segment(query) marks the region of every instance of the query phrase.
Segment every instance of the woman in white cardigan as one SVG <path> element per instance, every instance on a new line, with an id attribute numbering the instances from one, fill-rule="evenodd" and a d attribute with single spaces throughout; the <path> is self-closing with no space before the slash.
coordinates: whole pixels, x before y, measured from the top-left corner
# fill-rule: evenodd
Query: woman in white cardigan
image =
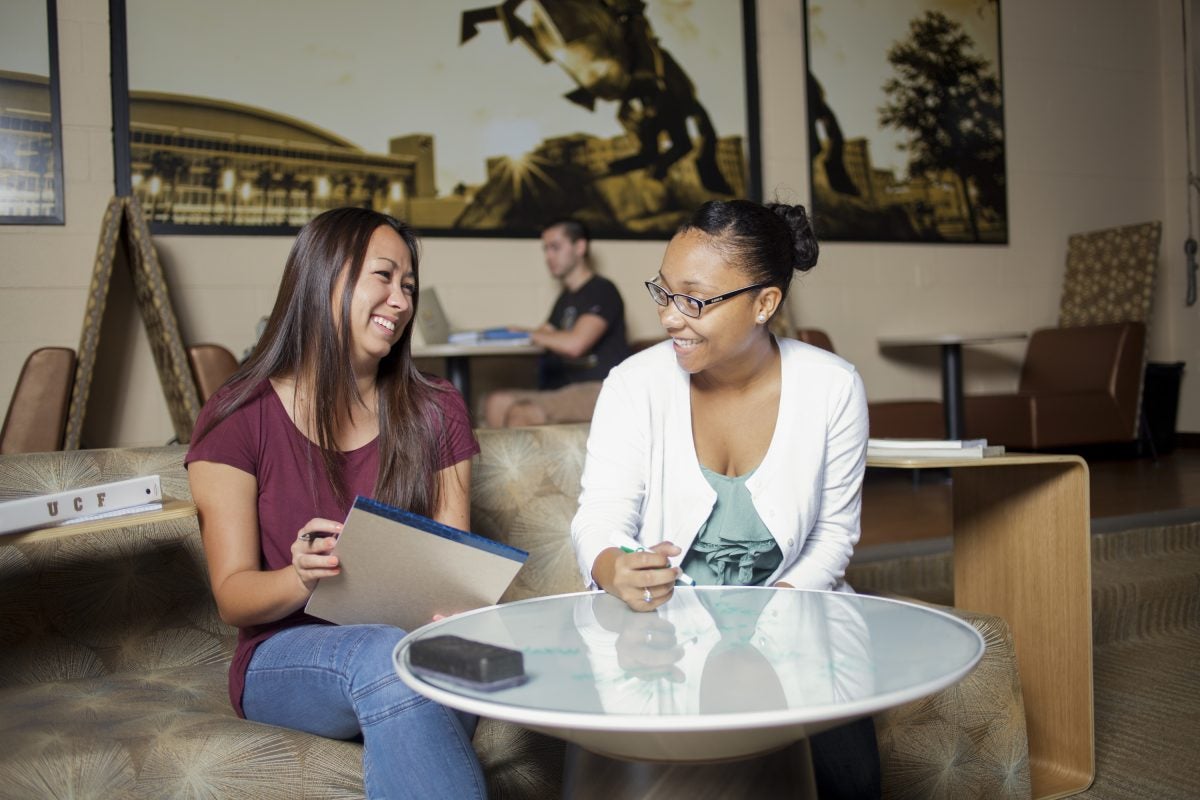
<path id="1" fill-rule="evenodd" d="M 767 323 L 784 302 L 793 274 L 814 267 L 819 248 L 803 207 L 735 200 L 705 203 L 678 231 L 669 244 L 658 275 L 646 284 L 669 340 L 631 357 L 609 373 L 592 418 L 579 509 L 572 523 L 572 535 L 583 578 L 639 611 L 651 611 L 669 601 L 682 574 L 699 584 L 758 585 L 849 591 L 843 576 L 860 532 L 860 505 L 868 426 L 865 390 L 854 367 L 834 354 L 770 334 Z M 820 796 L 878 796 L 878 758 L 870 719 L 812 739 Z"/>
<path id="2" fill-rule="evenodd" d="M 848 590 L 842 578 L 859 535 L 861 489 L 868 427 L 864 387 L 854 367 L 834 354 L 770 334 L 767 322 L 783 303 L 793 272 L 814 266 L 819 249 L 803 207 L 730 201 L 704 204 L 670 241 L 659 275 L 647 284 L 670 339 L 623 362 L 609 374 L 593 416 L 579 508 L 571 530 L 583 578 L 645 612 L 670 599 L 676 579 L 683 571 L 699 583 L 733 583 Z M 719 496 L 750 516 L 757 531 L 746 541 L 744 514 L 739 516 L 734 542 L 714 547 L 713 514 L 723 511 Z"/>

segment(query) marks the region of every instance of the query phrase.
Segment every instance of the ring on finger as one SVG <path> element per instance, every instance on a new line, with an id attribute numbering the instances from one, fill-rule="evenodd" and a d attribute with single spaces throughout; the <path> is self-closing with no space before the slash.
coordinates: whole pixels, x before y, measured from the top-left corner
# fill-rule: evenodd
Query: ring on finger
<path id="1" fill-rule="evenodd" d="M 643 595 L 643 599 L 645 603 L 651 603 L 654 599 L 650 589 L 648 587 L 644 589 Z"/>

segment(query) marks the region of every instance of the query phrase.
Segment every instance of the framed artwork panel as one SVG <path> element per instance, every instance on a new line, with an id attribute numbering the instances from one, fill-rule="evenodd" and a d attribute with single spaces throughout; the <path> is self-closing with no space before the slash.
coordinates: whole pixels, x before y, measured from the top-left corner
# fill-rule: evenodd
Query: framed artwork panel
<path id="1" fill-rule="evenodd" d="M 200 6 L 185 0 L 111 0 L 117 193 L 138 196 L 153 233 L 291 233 L 321 211 L 343 205 L 367 206 L 406 219 L 425 235 L 529 237 L 554 218 L 570 215 L 587 222 L 597 238 L 668 238 L 679 222 L 707 199 L 760 196 L 754 0 L 502 0 L 357 0 L 332 4 L 324 0 L 212 0 Z"/>
<path id="2" fill-rule="evenodd" d="M 1008 233 L 999 0 L 861 0 L 852 4 L 835 0 L 805 0 L 806 86 L 813 219 L 819 237 L 825 240 L 1004 244 Z"/>
<path id="3" fill-rule="evenodd" d="M 0 224 L 64 224 L 61 115 L 60 110 L 58 76 L 57 19 L 55 0 L 5 0 L 0 35 Z"/>

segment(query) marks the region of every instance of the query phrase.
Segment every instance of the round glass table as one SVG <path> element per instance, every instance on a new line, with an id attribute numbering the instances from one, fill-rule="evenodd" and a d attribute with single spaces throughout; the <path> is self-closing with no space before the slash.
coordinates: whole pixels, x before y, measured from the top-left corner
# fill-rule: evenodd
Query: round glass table
<path id="1" fill-rule="evenodd" d="M 397 647 L 393 655 L 399 677 L 416 691 L 442 704 L 474 714 L 510 722 L 563 739 L 583 749 L 569 751 L 567 783 L 575 795 L 614 798 L 614 789 L 639 783 L 638 796 L 695 798 L 709 794 L 716 776 L 705 774 L 718 761 L 721 780 L 735 780 L 741 792 L 761 769 L 751 765 L 746 776 L 736 776 L 729 763 L 782 751 L 799 773 L 775 778 L 791 786 L 811 784 L 805 739 L 813 734 L 934 693 L 963 679 L 983 656 L 984 640 L 972 626 L 942 611 L 896 600 L 841 593 L 755 587 L 677 587 L 673 599 L 652 613 L 637 613 L 609 594 L 592 592 L 543 597 L 475 610 L 431 623 L 411 633 Z M 528 680 L 522 685 L 491 692 L 411 671 L 407 651 L 416 640 L 439 635 L 453 635 L 521 651 Z M 647 795 L 647 780 L 670 790 Z"/>

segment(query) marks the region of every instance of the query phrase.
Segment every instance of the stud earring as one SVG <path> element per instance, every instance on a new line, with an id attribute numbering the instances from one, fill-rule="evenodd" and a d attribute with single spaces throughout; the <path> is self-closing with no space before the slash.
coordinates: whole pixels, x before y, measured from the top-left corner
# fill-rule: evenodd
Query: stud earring
<path id="1" fill-rule="evenodd" d="M 764 314 L 760 314 L 757 316 L 757 320 L 759 324 L 766 322 L 766 317 Z"/>

